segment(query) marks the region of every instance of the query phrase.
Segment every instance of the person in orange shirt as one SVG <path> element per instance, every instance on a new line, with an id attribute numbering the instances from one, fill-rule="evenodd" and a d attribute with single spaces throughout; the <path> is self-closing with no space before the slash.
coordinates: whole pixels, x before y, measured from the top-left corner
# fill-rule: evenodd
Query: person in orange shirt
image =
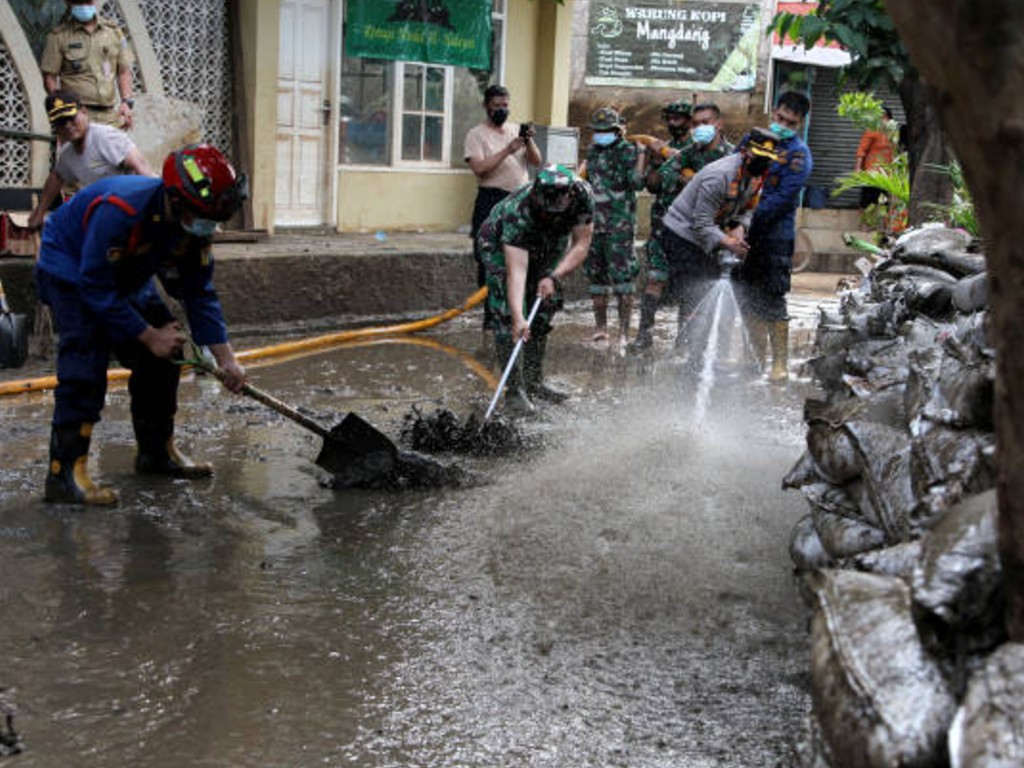
<path id="1" fill-rule="evenodd" d="M 890 135 L 890 131 L 894 124 L 893 114 L 888 107 L 884 107 L 882 123 L 879 129 L 864 131 L 857 149 L 855 171 L 868 170 L 891 163 L 894 156 Z M 877 203 L 882 193 L 880 189 L 873 187 L 860 187 L 860 207 L 865 208 L 873 204 Z"/>

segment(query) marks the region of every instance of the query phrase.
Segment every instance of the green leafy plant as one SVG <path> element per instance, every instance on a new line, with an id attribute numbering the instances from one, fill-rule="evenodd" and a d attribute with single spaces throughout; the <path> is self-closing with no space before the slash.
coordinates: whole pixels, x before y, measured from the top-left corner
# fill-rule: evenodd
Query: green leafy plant
<path id="1" fill-rule="evenodd" d="M 838 115 L 849 120 L 862 130 L 879 130 L 882 124 L 884 104 L 870 92 L 857 91 L 842 94 L 836 109 Z"/>
<path id="2" fill-rule="evenodd" d="M 948 175 L 951 179 L 953 190 L 952 201 L 947 205 L 928 203 L 928 207 L 937 212 L 938 216 L 950 226 L 961 228 L 977 238 L 981 236 L 980 228 L 970 191 L 967 185 L 959 162 L 954 160 L 949 166 L 927 165 L 929 170 Z"/>
<path id="3" fill-rule="evenodd" d="M 869 170 L 854 171 L 836 178 L 837 186 L 830 194 L 834 197 L 858 187 L 870 187 L 880 189 L 885 197 L 885 202 L 869 206 L 862 214 L 862 223 L 869 228 L 881 230 L 888 234 L 905 229 L 911 186 L 906 153 L 898 153 L 891 163 L 877 166 Z"/>

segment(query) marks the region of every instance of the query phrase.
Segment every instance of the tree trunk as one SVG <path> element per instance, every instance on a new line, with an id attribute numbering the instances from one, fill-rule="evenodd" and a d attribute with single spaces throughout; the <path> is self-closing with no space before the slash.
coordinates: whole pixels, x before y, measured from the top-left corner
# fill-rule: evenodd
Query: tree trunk
<path id="1" fill-rule="evenodd" d="M 1017 38 L 1024 27 L 1024 4 L 1017 0 L 900 0 L 886 4 L 914 63 L 936 97 L 934 102 L 969 183 L 986 243 L 993 339 L 997 357 L 996 389 L 997 489 L 999 501 L 999 542 L 1007 601 L 1006 623 L 1012 641 L 1024 642 L 1024 354 L 1024 324 L 1020 320 L 1020 304 L 1024 297 L 1024 242 L 1020 235 L 1020 202 L 1024 181 L 1024 64 Z"/>
<path id="2" fill-rule="evenodd" d="M 907 147 L 911 185 L 911 194 L 908 209 L 909 224 L 916 225 L 935 218 L 935 209 L 927 204 L 948 205 L 952 199 L 952 184 L 949 174 L 936 170 L 935 166 L 947 167 L 952 160 L 941 125 L 940 118 L 934 106 L 935 93 L 914 73 L 904 78 L 900 84 L 899 91 L 907 122 Z"/>

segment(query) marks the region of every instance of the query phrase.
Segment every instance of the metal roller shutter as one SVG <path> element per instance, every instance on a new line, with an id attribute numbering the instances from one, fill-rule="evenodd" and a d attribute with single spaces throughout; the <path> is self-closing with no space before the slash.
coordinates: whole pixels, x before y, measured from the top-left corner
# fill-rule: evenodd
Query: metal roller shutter
<path id="1" fill-rule="evenodd" d="M 855 189 L 834 198 L 830 196 L 837 177 L 853 170 L 861 132 L 852 122 L 839 116 L 836 110 L 841 93 L 858 90 L 848 83 L 839 89 L 838 83 L 840 70 L 815 66 L 812 90 L 812 106 L 808 140 L 814 163 L 814 168 L 808 183 L 809 187 L 820 187 L 825 191 L 827 208 L 858 208 L 859 195 Z M 873 91 L 893 112 L 895 119 L 903 123 L 903 110 L 898 98 L 887 89 L 877 88 Z"/>

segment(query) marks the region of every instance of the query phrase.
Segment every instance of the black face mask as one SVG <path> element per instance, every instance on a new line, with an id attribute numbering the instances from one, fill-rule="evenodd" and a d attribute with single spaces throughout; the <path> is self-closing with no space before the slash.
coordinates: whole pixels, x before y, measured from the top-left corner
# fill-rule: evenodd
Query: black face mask
<path id="1" fill-rule="evenodd" d="M 762 175 L 767 171 L 771 161 L 769 158 L 761 156 L 754 156 L 747 163 L 747 169 L 749 174 L 756 177 Z"/>
<path id="2" fill-rule="evenodd" d="M 685 137 L 689 131 L 689 127 L 682 125 L 669 125 L 668 128 L 670 135 L 675 139 L 679 139 Z"/>
<path id="3" fill-rule="evenodd" d="M 509 109 L 499 108 L 488 112 L 489 119 L 496 125 L 500 126 L 504 124 L 509 116 Z"/>

